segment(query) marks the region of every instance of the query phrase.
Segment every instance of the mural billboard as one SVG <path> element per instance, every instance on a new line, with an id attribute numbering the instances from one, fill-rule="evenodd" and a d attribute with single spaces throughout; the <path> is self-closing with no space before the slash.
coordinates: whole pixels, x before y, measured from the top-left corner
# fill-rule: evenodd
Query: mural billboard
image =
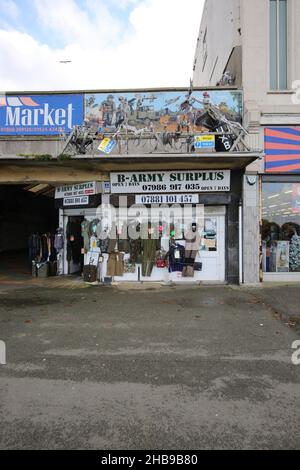
<path id="1" fill-rule="evenodd" d="M 69 134 L 75 125 L 81 125 L 83 121 L 84 111 L 84 98 L 82 94 L 43 94 L 39 95 L 29 95 L 25 96 L 21 95 L 0 95 L 0 135 L 50 135 Z"/>
<path id="2" fill-rule="evenodd" d="M 102 148 L 107 148 L 114 153 L 127 153 L 124 149 L 120 149 L 121 141 L 127 140 L 127 145 L 131 146 L 128 153 L 147 153 L 153 151 L 165 151 L 168 147 L 180 151 L 184 151 L 184 145 L 189 148 L 197 133 L 220 132 L 225 131 L 222 127 L 222 120 L 215 119 L 216 113 L 230 121 L 236 123 L 242 123 L 242 110 L 243 100 L 241 91 L 221 90 L 204 91 L 200 90 L 173 90 L 171 91 L 134 91 L 126 92 L 85 94 L 85 120 L 91 126 L 95 126 L 98 132 L 106 141 L 102 144 Z M 212 118 L 208 110 L 209 105 L 213 106 L 216 112 Z M 216 137 L 216 150 L 223 143 Z M 106 146 L 109 138 L 117 145 Z M 232 143 L 228 142 L 230 148 Z"/>
<path id="3" fill-rule="evenodd" d="M 279 127 L 275 128 L 265 128 L 265 171 L 268 173 L 300 173 L 300 127 Z"/>

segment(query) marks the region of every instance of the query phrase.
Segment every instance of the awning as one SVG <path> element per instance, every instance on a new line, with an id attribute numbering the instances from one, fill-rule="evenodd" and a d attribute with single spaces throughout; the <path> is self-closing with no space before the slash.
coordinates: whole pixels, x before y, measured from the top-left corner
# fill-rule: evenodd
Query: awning
<path id="1" fill-rule="evenodd" d="M 251 163 L 263 157 L 263 152 L 251 152 L 214 153 L 198 154 L 164 154 L 138 155 L 94 156 L 90 155 L 86 156 L 80 155 L 72 157 L 70 160 L 60 161 L 53 159 L 49 161 L 39 161 L 33 158 L 17 156 L 6 156 L 0 158 L 0 184 L 39 184 L 58 185 L 68 183 L 78 183 L 88 181 L 109 181 L 109 172 L 120 171 L 199 170 L 245 170 Z M 48 192 L 48 188 L 38 187 L 37 191 Z"/>
<path id="2" fill-rule="evenodd" d="M 140 155 L 107 156 L 99 157 L 95 160 L 104 171 L 158 170 L 165 170 L 188 169 L 192 170 L 197 169 L 221 169 L 243 170 L 252 163 L 258 159 L 263 159 L 263 152 L 233 152 L 231 153 L 219 153 L 197 154 L 155 154 L 139 156 Z M 87 157 L 74 157 L 81 160 Z"/>

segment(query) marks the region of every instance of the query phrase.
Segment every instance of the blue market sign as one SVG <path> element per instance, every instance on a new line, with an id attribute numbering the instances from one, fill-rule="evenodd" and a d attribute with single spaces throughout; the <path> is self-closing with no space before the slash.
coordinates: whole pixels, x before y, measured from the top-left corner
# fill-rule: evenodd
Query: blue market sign
<path id="1" fill-rule="evenodd" d="M 19 96 L 0 95 L 0 135 L 48 135 L 69 134 L 74 126 L 82 124 L 84 115 L 84 100 L 83 95 L 79 94 L 44 94 L 39 95 Z"/>

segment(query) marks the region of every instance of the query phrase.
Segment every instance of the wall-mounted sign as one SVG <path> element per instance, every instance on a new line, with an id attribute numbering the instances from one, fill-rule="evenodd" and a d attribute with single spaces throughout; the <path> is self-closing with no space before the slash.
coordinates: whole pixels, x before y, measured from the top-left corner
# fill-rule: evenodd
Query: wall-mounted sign
<path id="1" fill-rule="evenodd" d="M 110 182 L 103 182 L 102 185 L 102 190 L 104 194 L 109 194 L 110 192 L 111 187 L 110 186 Z"/>
<path id="2" fill-rule="evenodd" d="M 64 198 L 63 203 L 64 206 L 71 206 L 88 205 L 89 203 L 89 196 L 82 196 L 80 197 L 70 197 Z"/>
<path id="3" fill-rule="evenodd" d="M 214 149 L 215 147 L 215 136 L 213 135 L 203 135 L 201 136 L 195 136 L 194 141 L 194 145 L 195 149 Z"/>
<path id="4" fill-rule="evenodd" d="M 93 182 L 88 182 L 86 183 L 82 183 L 73 185 L 69 185 L 58 187 L 56 189 L 55 195 L 55 199 L 71 198 L 85 196 L 89 196 L 101 193 L 102 192 L 101 183 Z"/>
<path id="5" fill-rule="evenodd" d="M 150 195 L 146 194 L 144 195 L 137 195 L 135 198 L 135 203 L 138 204 L 147 204 L 145 205 L 154 204 L 199 204 L 199 194 L 170 194 Z"/>
<path id="6" fill-rule="evenodd" d="M 99 146 L 98 145 L 98 150 L 107 154 L 111 153 L 115 145 L 115 140 L 108 138 L 104 138 L 101 142 Z"/>
<path id="7" fill-rule="evenodd" d="M 300 127 L 278 127 L 274 128 L 265 128 L 265 171 L 268 173 L 300 173 Z"/>
<path id="8" fill-rule="evenodd" d="M 0 95 L 0 135 L 48 135 L 67 134 L 71 132 L 73 126 L 82 124 L 84 113 L 84 99 L 83 95 L 77 94 L 42 94 L 40 95 L 19 96 Z"/>
<path id="9" fill-rule="evenodd" d="M 145 172 L 111 173 L 111 193 L 118 194 L 134 193 L 138 194 L 149 193 L 174 193 L 187 192 L 196 193 L 219 192 L 230 191 L 230 170 L 207 170 L 203 171 L 199 171 Z"/>

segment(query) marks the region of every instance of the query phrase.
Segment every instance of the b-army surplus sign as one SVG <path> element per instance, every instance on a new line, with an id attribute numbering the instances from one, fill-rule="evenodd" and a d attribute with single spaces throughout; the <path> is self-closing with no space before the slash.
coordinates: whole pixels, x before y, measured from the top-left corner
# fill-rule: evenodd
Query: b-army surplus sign
<path id="1" fill-rule="evenodd" d="M 188 171 L 158 172 L 139 172 L 117 173 L 111 173 L 111 193 L 117 194 L 136 193 L 134 194 L 153 193 L 175 193 L 185 192 L 190 193 L 225 192 L 230 192 L 230 170 L 215 170 L 201 171 Z"/>
<path id="2" fill-rule="evenodd" d="M 66 207 L 80 207 L 84 206 L 97 207 L 101 200 L 101 196 L 98 194 L 102 193 L 102 183 L 93 181 L 95 182 L 86 182 L 78 184 L 62 186 L 56 188 L 55 195 L 55 206 L 59 208 Z"/>
<path id="3" fill-rule="evenodd" d="M 99 183 L 93 182 L 84 183 L 66 186 L 57 187 L 55 194 L 55 199 L 81 197 L 94 195 L 101 192 L 101 189 Z"/>

